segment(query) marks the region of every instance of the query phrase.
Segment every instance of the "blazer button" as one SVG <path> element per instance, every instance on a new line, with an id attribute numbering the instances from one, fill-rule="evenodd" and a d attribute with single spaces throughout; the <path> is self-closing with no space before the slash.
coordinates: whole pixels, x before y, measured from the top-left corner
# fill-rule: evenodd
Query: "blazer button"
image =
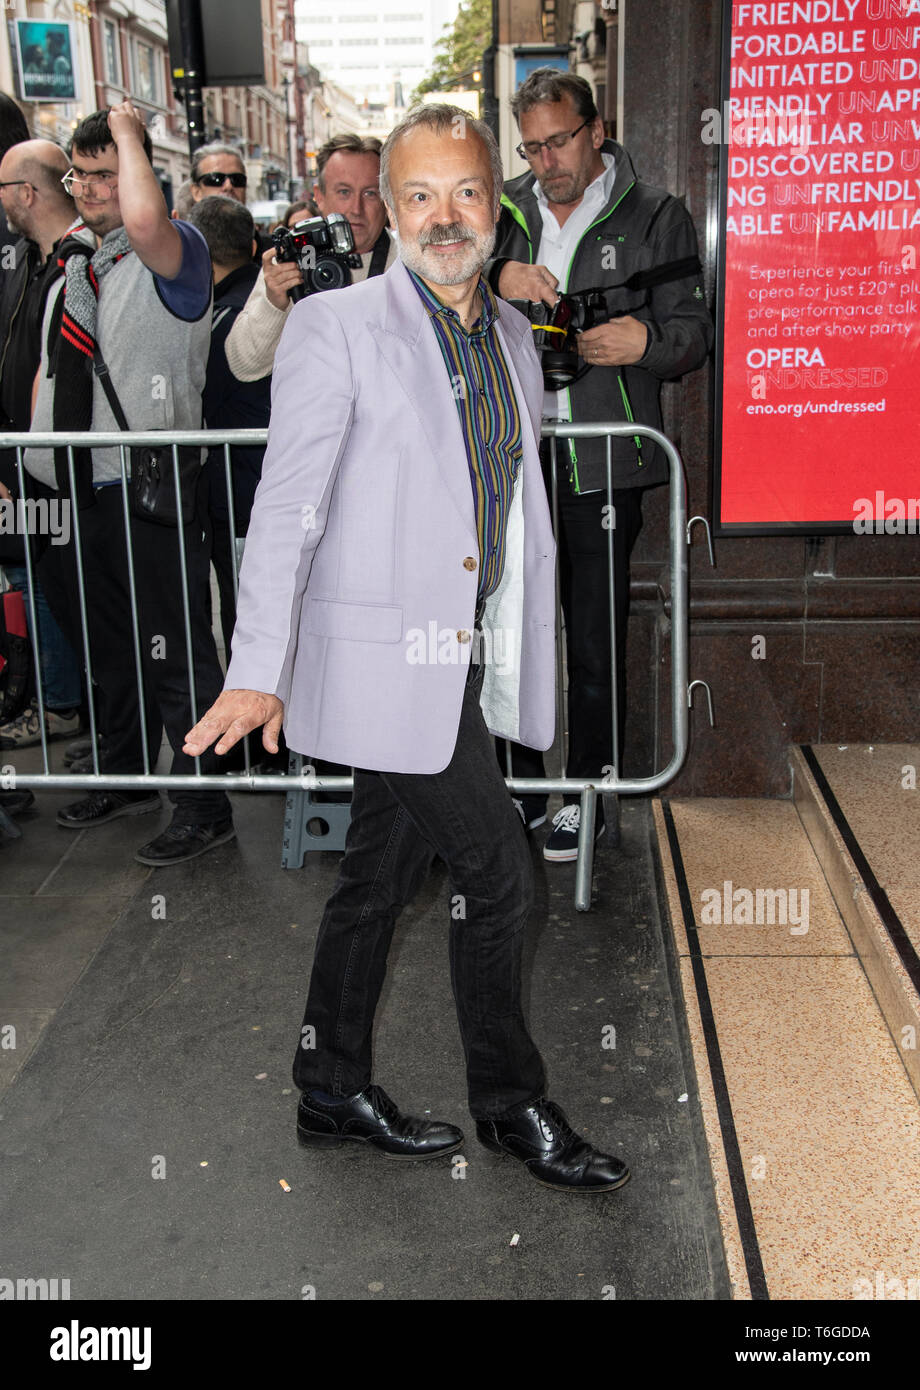
<path id="1" fill-rule="evenodd" d="M 477 567 L 477 561 L 472 557 L 466 557 L 463 561 L 463 565 L 466 570 L 471 571 L 475 570 Z"/>
<path id="2" fill-rule="evenodd" d="M 464 629 L 457 632 L 458 643 L 466 643 L 470 641 L 470 633 Z"/>

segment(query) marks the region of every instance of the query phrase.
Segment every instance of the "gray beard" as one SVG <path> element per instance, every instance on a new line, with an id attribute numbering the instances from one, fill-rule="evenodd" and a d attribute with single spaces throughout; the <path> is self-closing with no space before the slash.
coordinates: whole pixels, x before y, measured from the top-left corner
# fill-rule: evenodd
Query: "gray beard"
<path id="1" fill-rule="evenodd" d="M 425 248 L 420 247 L 417 240 L 403 240 L 397 231 L 393 232 L 399 257 L 407 267 L 421 278 L 433 284 L 448 286 L 464 283 L 479 272 L 493 251 L 496 238 L 496 228 L 489 233 L 477 234 L 466 243 L 461 263 L 449 271 L 446 266 L 440 269 L 425 257 Z"/>

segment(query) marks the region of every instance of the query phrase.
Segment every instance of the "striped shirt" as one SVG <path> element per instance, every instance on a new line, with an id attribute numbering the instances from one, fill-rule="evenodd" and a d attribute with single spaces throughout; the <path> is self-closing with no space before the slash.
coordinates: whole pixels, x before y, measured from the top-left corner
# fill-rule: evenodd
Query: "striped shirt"
<path id="1" fill-rule="evenodd" d="M 483 313 L 467 333 L 456 311 L 442 304 L 422 280 L 410 270 L 411 277 L 427 309 L 453 389 L 465 445 L 471 481 L 480 554 L 479 600 L 485 599 L 496 589 L 504 569 L 506 524 L 514 483 L 522 456 L 522 433 L 519 407 L 495 327 L 498 311 L 497 300 L 482 278 L 479 283 Z"/>

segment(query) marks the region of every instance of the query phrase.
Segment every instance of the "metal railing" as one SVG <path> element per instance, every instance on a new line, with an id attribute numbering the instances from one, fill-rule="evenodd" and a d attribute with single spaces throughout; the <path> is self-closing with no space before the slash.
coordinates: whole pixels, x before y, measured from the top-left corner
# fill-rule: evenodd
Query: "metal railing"
<path id="1" fill-rule="evenodd" d="M 556 480 L 556 438 L 606 437 L 607 498 L 612 507 L 612 439 L 641 435 L 654 441 L 665 453 L 669 466 L 669 557 L 671 612 L 671 725 L 673 750 L 667 765 L 646 778 L 623 778 L 619 770 L 616 657 L 617 647 L 613 562 L 614 526 L 608 529 L 613 765 L 600 779 L 573 778 L 562 776 L 539 778 L 506 777 L 507 786 L 516 795 L 552 793 L 578 794 L 581 809 L 575 891 L 576 909 L 590 908 L 597 794 L 652 794 L 673 778 L 683 765 L 688 749 L 690 689 L 688 682 L 688 528 L 682 465 L 675 447 L 660 431 L 638 424 L 580 424 L 561 422 L 544 424 L 543 435 L 551 440 L 553 533 L 559 534 Z M 15 786 L 26 789 L 84 790 L 107 789 L 124 791 L 172 789 L 238 791 L 339 792 L 353 789 L 352 776 L 319 776 L 311 766 L 301 774 L 254 772 L 247 741 L 243 739 L 244 771 L 204 775 L 196 756 L 194 774 L 157 774 L 152 769 L 143 716 L 140 720 L 143 754 L 143 773 L 117 774 L 101 772 L 78 508 L 70 506 L 76 558 L 93 761 L 93 773 L 52 773 L 48 755 L 31 546 L 24 546 L 43 763 L 42 773 L 15 773 Z M 175 487 L 179 495 L 179 446 L 223 446 L 229 517 L 234 596 L 238 594 L 238 552 L 236 542 L 230 445 L 261 446 L 267 441 L 267 430 L 197 430 L 191 431 L 0 434 L 0 448 L 16 448 L 20 498 L 29 497 L 29 478 L 22 465 L 22 448 L 67 448 L 71 498 L 76 494 L 73 448 L 119 448 L 125 535 L 129 535 L 128 448 L 138 445 L 172 445 Z M 163 528 L 164 547 L 174 542 L 181 575 L 192 723 L 199 720 L 192 650 L 187 561 L 182 528 Z M 132 643 L 140 712 L 144 709 L 144 685 L 132 547 L 126 546 L 132 617 Z M 565 758 L 562 620 L 557 561 L 556 607 L 558 733 Z"/>

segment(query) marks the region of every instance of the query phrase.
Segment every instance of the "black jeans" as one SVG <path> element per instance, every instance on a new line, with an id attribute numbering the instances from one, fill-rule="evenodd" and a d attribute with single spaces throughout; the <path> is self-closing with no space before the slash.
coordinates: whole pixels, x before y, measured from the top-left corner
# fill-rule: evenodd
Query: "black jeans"
<path id="1" fill-rule="evenodd" d="M 424 775 L 355 771 L 352 816 L 339 878 L 321 921 L 304 1018 L 304 1030 L 315 1029 L 315 1047 L 309 1033 L 303 1031 L 292 1069 L 298 1088 L 319 1088 L 338 1096 L 354 1095 L 371 1081 L 372 1027 L 396 919 L 420 887 L 436 853 L 446 862 L 451 882 L 449 953 L 451 978 L 466 1061 L 469 1108 L 475 1118 L 486 1118 L 542 1097 L 546 1080 L 539 1052 L 529 1034 L 521 1009 L 521 960 L 525 926 L 533 901 L 532 865 L 523 826 L 504 785 L 479 705 L 482 668 L 470 667 L 456 747 L 448 767 L 439 773 Z"/>
<path id="2" fill-rule="evenodd" d="M 559 480 L 559 549 L 561 600 L 565 619 L 568 684 L 568 727 L 569 741 L 567 775 L 574 778 L 601 778 L 604 768 L 613 765 L 610 617 L 608 578 L 608 529 L 605 523 L 606 490 L 574 496 L 563 475 Z M 642 525 L 641 489 L 614 490 L 615 525 L 613 529 L 617 654 L 618 740 L 621 770 L 626 711 L 626 643 L 630 582 L 629 559 Z M 544 777 L 543 754 L 512 742 L 512 769 L 520 777 Z M 497 744 L 501 768 L 505 769 L 504 743 Z"/>
<path id="3" fill-rule="evenodd" d="M 194 759 L 181 752 L 186 733 L 216 699 L 224 682 L 208 617 L 209 556 L 199 520 L 184 526 L 197 711 L 195 719 L 192 712 L 180 575 L 178 530 L 132 518 L 131 526 L 145 702 L 145 715 L 151 771 L 155 765 L 164 725 L 174 753 L 171 771 L 181 775 L 195 772 Z M 120 485 L 98 489 L 95 504 L 79 512 L 93 677 L 100 693 L 100 726 L 108 742 L 100 767 L 111 773 L 142 772 L 143 759 L 128 575 Z M 48 546 L 40 565 L 40 577 L 52 610 L 75 651 L 82 657 L 83 639 L 78 600 L 74 534 L 67 546 Z M 170 791 L 177 822 L 202 824 L 230 817 L 230 802 L 222 791 Z M 202 773 L 222 772 L 225 766 L 211 748 L 199 759 Z"/>

